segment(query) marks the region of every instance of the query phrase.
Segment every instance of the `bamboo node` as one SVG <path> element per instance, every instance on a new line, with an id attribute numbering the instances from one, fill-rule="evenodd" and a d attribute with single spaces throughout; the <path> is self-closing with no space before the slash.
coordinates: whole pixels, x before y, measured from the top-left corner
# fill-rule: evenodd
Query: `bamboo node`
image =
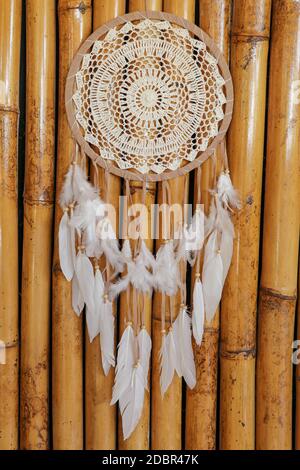
<path id="1" fill-rule="evenodd" d="M 78 10 L 79 8 L 80 13 L 85 14 L 87 10 L 87 7 L 84 2 L 81 2 L 79 5 Z"/>

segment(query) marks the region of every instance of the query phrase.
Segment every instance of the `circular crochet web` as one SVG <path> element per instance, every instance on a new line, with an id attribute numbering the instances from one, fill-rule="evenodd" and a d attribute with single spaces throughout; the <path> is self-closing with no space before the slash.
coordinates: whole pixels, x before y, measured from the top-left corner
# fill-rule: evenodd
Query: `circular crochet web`
<path id="1" fill-rule="evenodd" d="M 84 139 L 98 155 L 98 159 L 111 160 L 122 170 L 133 169 L 142 174 L 156 173 L 160 174 L 167 170 L 175 170 L 182 166 L 184 160 L 192 162 L 200 152 L 204 152 L 219 132 L 219 123 L 224 117 L 223 109 L 226 99 L 223 90 L 225 82 L 220 72 L 216 58 L 208 52 L 206 45 L 202 40 L 191 36 L 189 31 L 167 21 L 146 19 L 137 23 L 127 22 L 120 27 L 111 28 L 101 39 L 94 41 L 88 53 L 84 54 L 77 72 L 73 94 L 73 101 L 76 108 L 75 115 Z"/>

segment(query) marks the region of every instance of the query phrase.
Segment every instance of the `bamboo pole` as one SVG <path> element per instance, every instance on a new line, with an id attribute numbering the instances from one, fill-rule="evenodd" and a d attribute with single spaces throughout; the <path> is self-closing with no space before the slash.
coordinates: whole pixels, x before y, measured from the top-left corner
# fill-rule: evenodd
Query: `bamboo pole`
<path id="1" fill-rule="evenodd" d="M 176 374 L 173 381 L 164 397 L 162 399 L 160 388 L 159 378 L 160 374 L 159 353 L 161 346 L 161 296 L 158 292 L 154 294 L 152 335 L 153 339 L 152 370 L 152 395 L 151 408 L 152 424 L 151 437 L 152 449 L 157 449 L 180 450 L 182 446 L 181 425 L 182 427 L 182 382 Z M 164 11 L 183 17 L 193 22 L 195 13 L 195 0 L 164 0 Z M 188 188 L 188 176 L 181 176 L 169 181 L 170 189 L 171 203 L 180 203 L 187 200 Z M 175 312 L 179 313 L 179 308 L 181 301 L 179 294 L 174 300 L 174 304 Z M 158 186 L 158 203 L 162 204 L 162 192 L 161 183 Z M 181 271 L 184 280 L 186 267 L 184 266 Z M 156 251 L 157 251 L 162 240 L 158 240 Z"/>
<path id="2" fill-rule="evenodd" d="M 295 449 L 300 451 L 300 361 L 296 366 L 296 409 L 295 430 Z M 298 342 L 300 341 L 300 260 L 298 263 L 298 295 L 297 318 L 297 335 L 296 337 Z M 297 362 L 300 358 L 300 344 L 297 343 Z"/>
<path id="3" fill-rule="evenodd" d="M 59 33 L 59 87 L 58 110 L 58 135 L 57 158 L 56 191 L 53 274 L 53 299 L 52 328 L 53 336 L 52 351 L 53 368 L 52 372 L 53 428 L 53 449 L 83 449 L 83 386 L 82 335 L 82 320 L 75 315 L 71 306 L 71 284 L 65 280 L 60 268 L 58 254 L 58 228 L 62 213 L 58 201 L 64 177 L 72 160 L 74 144 L 66 117 L 65 108 L 65 82 L 69 67 L 74 55 L 80 44 L 89 34 L 91 30 L 91 1 L 67 0 L 59 0 L 58 7 Z"/>
<path id="4" fill-rule="evenodd" d="M 19 354 L 18 337 L 18 218 L 17 174 L 18 160 L 19 83 L 21 20 L 22 7 L 21 0 L 5 0 L 1 2 L 0 17 L 0 235 L 0 333 L 1 349 L 5 344 L 5 351 L 0 351 L 2 360 L 6 356 L 4 364 L 0 363 L 0 450 L 12 450 L 18 447 L 18 360 Z"/>
<path id="5" fill-rule="evenodd" d="M 225 286 L 221 308 L 220 394 L 220 448 L 225 449 L 254 449 L 255 443 L 255 370 L 257 293 L 262 177 L 264 142 L 266 86 L 271 0 L 235 0 L 233 6 L 231 53 L 231 69 L 235 90 L 235 103 L 233 118 L 228 136 L 228 150 L 232 179 L 240 193 L 243 209 L 234 219 L 236 236 L 232 263 Z"/>
<path id="6" fill-rule="evenodd" d="M 135 430 L 128 440 L 124 441 L 123 436 L 121 418 L 119 418 L 118 435 L 118 448 L 122 450 L 145 450 L 149 449 L 150 405 L 150 393 L 145 394 L 143 413 L 141 418 Z M 151 10 L 155 10 L 160 11 L 162 8 L 162 0 L 129 0 L 129 12 Z M 156 187 L 155 183 L 148 183 L 146 187 L 146 195 L 144 203 L 148 211 L 149 217 L 148 227 L 150 227 L 150 211 L 151 205 L 155 203 L 155 197 Z M 141 204 L 143 201 L 143 193 L 141 183 L 133 181 L 130 184 L 130 190 L 133 204 Z M 145 322 L 146 329 L 151 335 L 152 299 L 147 297 L 144 302 Z M 120 310 L 120 327 L 119 336 L 120 338 L 124 330 L 127 304 L 126 298 L 126 294 L 121 295 Z M 153 240 L 150 237 L 145 241 L 150 251 L 153 251 Z"/>
<path id="7" fill-rule="evenodd" d="M 187 389 L 186 412 L 185 449 L 216 449 L 216 423 L 217 389 L 218 353 L 219 331 L 219 308 L 212 322 L 205 322 L 203 339 L 200 348 L 193 341 L 196 366 L 197 384 L 193 390 Z M 211 37 L 228 60 L 229 50 L 230 20 L 231 12 L 231 0 L 201 0 L 200 7 L 200 27 Z M 202 165 L 201 186 L 201 198 L 206 213 L 208 213 L 210 201 L 210 194 L 208 190 L 213 187 L 214 175 L 214 167 L 210 159 Z M 195 180 L 195 201 L 198 193 L 197 183 Z M 195 272 L 193 269 L 192 282 L 193 287 L 195 279 Z M 219 161 L 219 153 L 217 149 L 217 158 Z"/>
<path id="8" fill-rule="evenodd" d="M 55 99 L 55 76 L 56 46 L 55 29 L 56 13 L 55 0 L 28 0 L 26 7 L 27 74 L 26 89 L 26 150 L 25 173 L 23 252 L 21 339 L 21 408 L 20 412 L 21 428 L 21 448 L 30 449 L 47 449 L 49 445 L 48 423 L 49 405 L 49 344 L 52 237 L 54 181 Z"/>
<path id="9" fill-rule="evenodd" d="M 291 350 L 294 334 L 294 320 L 296 299 L 299 240 L 300 191 L 299 168 L 300 138 L 300 108 L 294 86 L 300 75 L 300 56 L 299 52 L 300 38 L 299 20 L 300 16 L 300 2 L 295 0 L 274 0 L 273 5 L 270 66 L 268 122 L 263 244 L 258 323 L 258 351 L 256 400 L 257 405 L 256 422 L 256 449 L 267 449 L 287 450 L 292 448 L 292 371 Z"/>
<path id="10" fill-rule="evenodd" d="M 85 419 L 86 437 L 86 449 L 116 449 L 116 407 L 110 405 L 114 375 L 114 369 L 111 369 L 107 377 L 104 374 L 101 363 L 100 343 L 98 336 L 91 344 L 86 330 L 86 352 L 85 361 L 86 365 L 85 372 L 85 407 L 86 415 Z M 91 166 L 91 176 L 92 180 L 98 177 L 98 185 L 100 189 L 101 196 L 105 198 L 107 202 L 113 205 L 116 210 L 117 220 L 119 212 L 119 200 L 121 185 L 119 177 L 111 174 L 107 175 L 107 185 L 105 181 L 105 171 L 99 167 L 97 176 L 93 166 Z M 94 0 L 93 5 L 93 29 L 95 30 L 103 24 L 117 16 L 125 13 L 125 0 L 114 0 L 112 1 Z M 105 261 L 101 260 L 101 268 L 104 268 Z M 116 306 L 114 303 L 114 313 L 116 313 Z M 106 195 L 104 190 L 107 186 Z"/>

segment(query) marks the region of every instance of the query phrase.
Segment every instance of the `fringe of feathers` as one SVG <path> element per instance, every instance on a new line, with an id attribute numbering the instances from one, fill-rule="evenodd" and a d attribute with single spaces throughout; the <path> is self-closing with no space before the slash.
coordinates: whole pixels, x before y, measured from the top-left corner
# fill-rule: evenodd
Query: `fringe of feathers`
<path id="1" fill-rule="evenodd" d="M 180 261 L 188 261 L 192 267 L 201 250 L 205 250 L 202 272 L 197 272 L 193 292 L 193 306 L 191 316 L 186 306 L 182 305 L 179 313 L 167 332 L 163 331 L 160 355 L 160 383 L 162 396 L 166 393 L 175 373 L 184 378 L 190 389 L 196 385 L 196 374 L 192 344 L 192 335 L 199 347 L 203 338 L 205 320 L 211 321 L 219 305 L 224 284 L 232 258 L 234 231 L 230 213 L 234 209 L 240 209 L 239 197 L 232 185 L 228 170 L 220 174 L 212 199 L 208 218 L 197 208 L 189 226 L 182 227 L 180 241 L 168 240 L 162 244 L 155 257 L 141 239 L 137 253 L 132 253 L 129 240 L 125 240 L 121 250 L 113 228 L 105 212 L 105 205 L 79 165 L 72 163 L 66 176 L 60 198 L 60 204 L 64 212 L 59 227 L 59 256 L 61 269 L 66 279 L 72 282 L 72 307 L 79 316 L 85 307 L 87 326 L 90 342 L 99 334 L 102 365 L 105 376 L 117 363 L 111 404 L 119 403 L 122 418 L 124 439 L 128 438 L 136 427 L 142 412 L 145 392 L 148 388 L 148 375 L 151 352 L 151 337 L 143 325 L 138 326 L 128 322 L 118 347 L 117 362 L 114 353 L 114 317 L 112 303 L 120 294 L 131 286 L 139 293 L 151 295 L 154 289 L 167 296 L 174 296 L 182 286 L 180 271 Z M 97 262 L 93 265 L 89 258 L 99 259 L 103 254 L 115 275 L 125 273 L 114 282 L 105 282 Z"/>

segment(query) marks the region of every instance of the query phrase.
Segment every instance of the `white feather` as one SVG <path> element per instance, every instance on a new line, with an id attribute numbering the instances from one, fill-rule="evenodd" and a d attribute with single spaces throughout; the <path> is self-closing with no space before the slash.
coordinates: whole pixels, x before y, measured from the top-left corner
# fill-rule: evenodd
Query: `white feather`
<path id="1" fill-rule="evenodd" d="M 91 200 L 95 199 L 98 195 L 97 189 L 89 182 L 87 181 L 87 177 L 86 175 L 78 164 L 75 164 L 74 166 L 73 181 L 72 179 L 74 197 L 77 202 L 80 203 L 84 201 Z"/>
<path id="2" fill-rule="evenodd" d="M 86 200 L 76 205 L 70 223 L 74 228 L 84 231 L 90 224 L 95 224 L 96 216 L 96 211 L 92 200 Z"/>
<path id="3" fill-rule="evenodd" d="M 173 241 L 169 241 L 163 244 L 159 249 L 156 256 L 156 261 L 154 270 L 153 275 L 153 284 L 156 289 L 169 296 L 174 296 L 181 284 L 180 277 L 180 273 L 177 260 L 176 259 L 174 251 L 174 245 Z"/>
<path id="4" fill-rule="evenodd" d="M 140 251 L 141 257 L 144 263 L 145 267 L 154 271 L 156 262 L 155 258 L 149 249 L 143 239 L 141 242 L 141 246 Z"/>
<path id="5" fill-rule="evenodd" d="M 204 321 L 205 317 L 204 306 L 204 302 L 202 286 L 201 280 L 198 278 L 196 278 L 194 286 L 193 295 L 193 306 L 192 321 L 192 325 L 193 335 L 197 345 L 201 345 L 204 329 Z"/>
<path id="6" fill-rule="evenodd" d="M 97 268 L 95 273 L 94 282 L 94 306 L 95 306 L 94 310 L 86 309 L 86 318 L 87 326 L 90 342 L 92 342 L 95 337 L 99 334 L 100 330 L 100 306 L 103 305 L 104 284 L 100 270 Z"/>
<path id="7" fill-rule="evenodd" d="M 102 365 L 105 375 L 108 375 L 110 368 L 115 366 L 114 343 L 114 316 L 112 310 L 112 304 L 110 301 L 106 301 L 101 305 L 100 310 L 100 345 L 101 349 Z"/>
<path id="8" fill-rule="evenodd" d="M 127 263 L 127 274 L 116 282 L 110 286 L 110 298 L 115 298 L 131 284 L 137 291 L 150 294 L 152 289 L 153 283 L 153 276 L 148 270 L 145 264 L 144 257 L 141 251 L 134 261 L 127 258 L 126 265 Z"/>
<path id="9" fill-rule="evenodd" d="M 180 230 L 179 237 L 176 244 L 176 242 L 174 242 L 174 246 L 176 251 L 176 258 L 177 262 L 182 261 L 180 260 L 188 261 L 189 259 L 188 236 L 188 227 L 186 226 L 182 226 Z"/>
<path id="10" fill-rule="evenodd" d="M 113 267 L 116 272 L 122 272 L 124 268 L 124 259 L 122 253 L 119 248 L 118 242 L 116 238 L 116 235 L 110 222 L 107 217 L 98 222 L 96 230 L 97 235 L 100 241 L 100 245 L 101 249 L 105 255 L 108 262 Z"/>
<path id="11" fill-rule="evenodd" d="M 135 363 L 136 354 L 135 345 L 135 341 L 133 329 L 131 325 L 128 325 L 123 333 L 118 347 L 117 362 L 115 379 L 112 396 L 111 405 L 115 404 L 124 394 L 130 386 L 132 369 Z"/>
<path id="12" fill-rule="evenodd" d="M 224 231 L 231 235 L 232 238 L 234 238 L 234 227 L 230 217 L 229 211 L 223 207 L 221 203 L 217 197 L 216 199 L 216 213 L 215 226 L 219 231 L 220 232 L 224 232 Z"/>
<path id="13" fill-rule="evenodd" d="M 103 300 L 103 298 L 105 287 L 102 275 L 100 270 L 98 266 L 95 271 L 95 305 L 98 305 L 100 300 Z"/>
<path id="14" fill-rule="evenodd" d="M 144 376 L 144 386 L 148 391 L 148 376 L 150 360 L 151 351 L 152 347 L 152 343 L 151 338 L 147 331 L 145 327 L 143 327 L 140 331 L 137 337 L 139 353 L 139 361 L 142 367 Z"/>
<path id="15" fill-rule="evenodd" d="M 132 252 L 131 248 L 130 241 L 129 239 L 125 239 L 122 248 L 122 253 L 124 257 L 127 261 L 132 260 Z"/>
<path id="16" fill-rule="evenodd" d="M 72 307 L 75 313 L 76 313 L 79 317 L 84 307 L 84 302 L 79 286 L 78 280 L 76 275 L 75 273 L 72 279 Z"/>
<path id="17" fill-rule="evenodd" d="M 221 255 L 219 251 L 218 240 L 218 232 L 216 228 L 209 237 L 205 247 L 202 281 L 205 310 L 205 314 L 208 321 L 211 321 L 215 313 L 221 299 L 223 284 L 223 264 Z"/>
<path id="18" fill-rule="evenodd" d="M 150 294 L 152 289 L 153 283 L 153 277 L 146 267 L 144 257 L 142 252 L 140 252 L 135 261 L 131 262 L 127 265 L 128 272 L 127 277 L 128 275 L 130 281 L 133 286 L 137 291 Z"/>
<path id="19" fill-rule="evenodd" d="M 172 382 L 174 375 L 176 363 L 179 367 L 178 363 L 175 343 L 172 329 L 171 328 L 167 335 L 164 334 L 162 337 L 162 344 L 160 352 L 160 385 L 162 397 L 165 393 Z M 178 369 L 179 373 L 181 371 Z"/>
<path id="20" fill-rule="evenodd" d="M 231 263 L 233 251 L 233 238 L 230 233 L 224 231 L 221 238 L 220 249 L 223 267 L 223 285 L 224 285 L 229 269 Z"/>
<path id="21" fill-rule="evenodd" d="M 124 277 L 119 278 L 117 282 L 113 283 L 110 284 L 109 289 L 109 298 L 112 300 L 116 299 L 120 294 L 120 293 L 124 291 L 128 288 L 130 281 L 129 277 L 127 275 Z"/>
<path id="22" fill-rule="evenodd" d="M 218 178 L 217 189 L 218 195 L 221 201 L 226 208 L 233 207 L 231 208 L 241 209 L 241 204 L 240 199 L 238 193 L 233 186 L 230 176 L 228 172 L 222 172 Z"/>
<path id="23" fill-rule="evenodd" d="M 86 253 L 89 257 L 95 257 L 99 258 L 102 254 L 99 240 L 98 239 L 96 231 L 97 221 L 98 220 L 97 211 L 99 206 L 104 206 L 103 202 L 98 197 L 93 200 L 86 200 L 77 205 L 75 209 L 72 217 L 70 222 L 72 226 L 83 233 L 82 240 L 83 244 L 85 245 Z"/>
<path id="24" fill-rule="evenodd" d="M 94 303 L 94 272 L 92 264 L 87 256 L 83 252 L 79 251 L 76 260 L 75 270 L 79 285 L 80 290 L 85 303 L 90 311 L 90 312 L 94 312 L 95 308 Z"/>
<path id="25" fill-rule="evenodd" d="M 69 218 L 67 212 L 65 211 L 61 219 L 59 226 L 59 256 L 61 269 L 64 275 L 68 281 L 71 281 L 74 273 L 75 244 L 75 239 L 74 230 L 69 224 Z"/>
<path id="26" fill-rule="evenodd" d="M 120 401 L 120 407 L 122 418 L 122 425 L 124 441 L 125 440 L 130 437 L 130 436 L 136 427 L 140 419 L 142 413 L 144 400 L 144 394 L 145 390 L 144 385 L 144 372 L 142 366 L 138 363 L 133 369 L 129 377 L 131 381 L 130 385 L 126 392 Z"/>
<path id="27" fill-rule="evenodd" d="M 94 338 L 98 335 L 99 331 L 99 319 L 95 311 L 91 310 L 87 307 L 86 308 L 86 324 L 90 342 L 92 342 Z"/>
<path id="28" fill-rule="evenodd" d="M 231 220 L 230 215 L 228 210 L 223 208 L 219 200 L 217 200 L 217 210 L 216 225 L 221 235 L 220 250 L 223 266 L 223 286 L 231 263 L 233 250 L 234 228 L 233 224 Z"/>
<path id="29" fill-rule="evenodd" d="M 193 351 L 191 337 L 191 319 L 188 313 L 186 308 L 181 308 L 181 310 L 175 321 L 173 325 L 174 336 L 176 347 L 179 349 L 177 354 L 179 362 L 179 366 L 176 367 L 177 373 L 179 368 L 179 376 L 183 376 L 188 386 L 192 389 L 196 384 L 196 371 Z"/>
<path id="30" fill-rule="evenodd" d="M 71 164 L 65 177 L 61 192 L 59 198 L 59 202 L 62 209 L 64 209 L 70 205 L 74 200 L 74 196 L 72 183 L 73 179 L 73 174 L 74 166 Z"/>

